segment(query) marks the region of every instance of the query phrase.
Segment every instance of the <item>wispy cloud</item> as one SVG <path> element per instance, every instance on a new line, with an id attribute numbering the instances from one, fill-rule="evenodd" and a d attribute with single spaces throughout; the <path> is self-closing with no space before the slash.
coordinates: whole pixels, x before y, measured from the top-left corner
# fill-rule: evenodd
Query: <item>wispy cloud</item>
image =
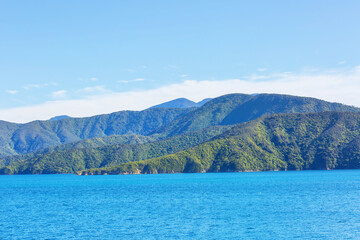
<path id="1" fill-rule="evenodd" d="M 129 80 L 120 80 L 117 82 L 122 83 L 126 83 L 124 84 L 135 82 L 139 82 L 147 80 L 144 78 L 135 78 L 137 79 Z"/>
<path id="2" fill-rule="evenodd" d="M 197 101 L 210 97 L 216 97 L 224 94 L 233 93 L 274 93 L 313 97 L 333 102 L 338 102 L 360 107 L 360 66 L 354 68 L 349 71 L 335 72 L 320 72 L 286 73 L 262 75 L 262 79 L 257 78 L 254 82 L 251 78 L 231 79 L 219 81 L 207 81 L 187 80 L 181 83 L 164 86 L 156 89 L 141 91 L 123 92 L 119 93 L 113 92 L 102 94 L 89 96 L 85 98 L 77 100 L 73 100 L 51 101 L 37 106 L 7 109 L 0 109 L 0 115 L 3 120 L 18 122 L 26 122 L 37 119 L 47 119 L 52 116 L 61 115 L 70 115 L 76 117 L 81 117 L 123 110 L 141 110 L 160 103 L 177 98 L 184 97 L 192 100 Z"/>
<path id="3" fill-rule="evenodd" d="M 107 90 L 105 86 L 101 85 L 97 85 L 99 86 L 90 86 L 83 88 L 79 90 L 78 91 L 78 92 L 83 93 L 99 93 L 110 92 L 110 90 Z"/>
<path id="4" fill-rule="evenodd" d="M 121 69 L 121 71 L 129 73 L 133 73 L 145 71 L 150 67 L 146 65 L 141 65 L 139 66 L 134 66 L 129 68 L 125 68 Z"/>
<path id="5" fill-rule="evenodd" d="M 269 70 L 266 68 L 258 68 L 257 71 L 262 72 Z"/>
<path id="6" fill-rule="evenodd" d="M 348 63 L 344 60 L 343 61 L 339 61 L 338 64 L 341 65 Z"/>
<path id="7" fill-rule="evenodd" d="M 51 96 L 53 96 L 51 97 L 57 99 L 61 98 L 65 98 L 67 95 L 67 90 L 61 90 L 53 92 L 52 92 Z"/>
<path id="8" fill-rule="evenodd" d="M 7 93 L 12 94 L 16 94 L 19 92 L 16 90 L 6 90 Z"/>
<path id="9" fill-rule="evenodd" d="M 131 81 L 127 80 L 120 80 L 117 82 L 122 83 L 129 83 Z"/>
<path id="10" fill-rule="evenodd" d="M 134 82 L 145 81 L 147 79 L 143 78 L 136 78 L 134 81 Z"/>
<path id="11" fill-rule="evenodd" d="M 45 83 L 41 84 L 30 84 L 26 85 L 23 87 L 25 90 L 29 90 L 35 88 L 42 88 L 50 86 L 56 86 L 59 84 L 55 83 Z"/>

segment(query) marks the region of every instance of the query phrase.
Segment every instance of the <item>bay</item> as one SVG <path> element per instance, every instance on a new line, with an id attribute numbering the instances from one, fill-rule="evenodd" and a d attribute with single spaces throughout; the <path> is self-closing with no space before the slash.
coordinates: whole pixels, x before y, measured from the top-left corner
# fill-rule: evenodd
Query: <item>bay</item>
<path id="1" fill-rule="evenodd" d="M 360 170 L 337 170 L 335 171 L 303 171 L 228 173 L 182 174 L 91 176 L 59 175 L 30 175 L 0 176 L 0 239 L 360 239 Z"/>

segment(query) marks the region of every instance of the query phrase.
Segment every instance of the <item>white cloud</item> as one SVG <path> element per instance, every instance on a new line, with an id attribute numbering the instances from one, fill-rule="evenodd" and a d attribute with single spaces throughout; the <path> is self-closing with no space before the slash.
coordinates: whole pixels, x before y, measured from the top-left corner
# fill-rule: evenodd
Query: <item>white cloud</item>
<path id="1" fill-rule="evenodd" d="M 134 82 L 145 81 L 147 79 L 143 78 L 136 78 L 134 81 Z"/>
<path id="2" fill-rule="evenodd" d="M 257 71 L 262 72 L 267 71 L 267 68 L 258 68 Z"/>
<path id="3" fill-rule="evenodd" d="M 338 64 L 341 65 L 348 63 L 344 60 L 343 61 L 339 61 Z"/>
<path id="4" fill-rule="evenodd" d="M 6 90 L 7 93 L 12 94 L 16 94 L 19 92 L 16 90 Z"/>
<path id="5" fill-rule="evenodd" d="M 26 122 L 37 119 L 48 119 L 53 116 L 60 115 L 68 115 L 76 117 L 81 117 L 113 112 L 123 110 L 141 110 L 160 103 L 177 98 L 183 97 L 188 98 L 194 101 L 199 101 L 205 98 L 218 96 L 230 93 L 274 93 L 313 97 L 333 102 L 338 102 L 360 107 L 360 66 L 346 72 L 334 72 L 312 73 L 306 72 L 301 74 L 289 73 L 255 76 L 239 79 L 231 79 L 219 81 L 207 81 L 187 80 L 181 83 L 164 86 L 159 88 L 150 90 L 116 93 L 112 92 L 100 95 L 96 95 L 78 100 L 51 101 L 40 105 L 35 106 L 9 109 L 0 109 L 0 115 L 2 120 L 17 122 Z"/>
<path id="6" fill-rule="evenodd" d="M 30 84 L 26 85 L 23 87 L 25 90 L 29 90 L 35 88 L 42 88 L 50 86 L 56 86 L 59 84 L 55 83 L 45 83 L 41 84 Z"/>
<path id="7" fill-rule="evenodd" d="M 89 93 L 102 93 L 110 91 L 106 89 L 105 86 L 99 85 L 98 86 L 94 86 L 86 87 L 82 89 L 78 90 L 78 92 Z"/>
<path id="8" fill-rule="evenodd" d="M 124 84 L 135 82 L 145 81 L 147 79 L 143 78 L 137 78 L 133 80 L 120 80 L 117 82 L 122 83 L 126 83 Z"/>
<path id="9" fill-rule="evenodd" d="M 52 92 L 51 96 L 56 99 L 63 98 L 65 98 L 67 93 L 67 90 L 61 90 L 53 92 Z"/>
<path id="10" fill-rule="evenodd" d="M 129 83 L 131 81 L 127 80 L 120 80 L 117 82 L 122 83 Z"/>

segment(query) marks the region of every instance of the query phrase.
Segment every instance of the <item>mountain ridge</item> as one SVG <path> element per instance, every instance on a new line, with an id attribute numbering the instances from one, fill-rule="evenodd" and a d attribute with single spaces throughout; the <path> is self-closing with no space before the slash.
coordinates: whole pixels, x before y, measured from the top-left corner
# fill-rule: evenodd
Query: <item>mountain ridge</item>
<path id="1" fill-rule="evenodd" d="M 280 113 L 318 112 L 325 111 L 343 111 L 360 112 L 359 108 L 353 107 L 338 103 L 332 103 L 313 98 L 278 94 L 258 94 L 254 95 L 242 94 L 227 94 L 213 99 L 205 104 L 201 107 L 194 110 L 157 129 L 154 133 L 166 132 L 170 136 L 189 131 L 196 131 L 203 128 L 214 125 L 231 125 L 252 120 L 265 115 Z"/>
<path id="2" fill-rule="evenodd" d="M 70 118 L 54 121 L 35 121 L 24 124 L 9 123 L 4 121 L 0 122 L 0 156 L 23 154 L 34 152 L 45 148 L 67 143 L 78 141 L 83 139 L 113 135 L 130 135 L 132 134 L 147 135 L 158 127 L 171 121 L 175 118 L 192 110 L 191 108 L 186 108 L 180 109 L 176 108 L 156 108 L 140 111 L 122 111 L 109 114 L 104 114 L 91 117 L 81 118 Z"/>
<path id="3" fill-rule="evenodd" d="M 360 113 L 342 112 L 322 112 L 318 113 L 303 113 L 277 114 L 269 116 L 265 116 L 255 120 L 237 125 L 221 135 L 211 140 L 180 152 L 157 158 L 134 162 L 130 162 L 109 168 L 91 169 L 78 172 L 79 175 L 100 174 L 128 174 L 151 173 L 220 172 L 295 170 L 309 170 L 313 169 L 320 170 L 360 168 Z"/>
<path id="4" fill-rule="evenodd" d="M 27 161 L 36 158 L 38 162 L 43 162 L 45 166 L 51 166 L 58 161 L 54 156 L 68 160 L 67 167 L 61 167 L 53 172 L 67 170 L 67 171 L 82 170 L 78 167 L 97 167 L 101 165 L 83 165 L 89 160 L 101 163 L 106 155 L 110 160 L 106 161 L 111 165 L 113 156 L 109 152 L 118 148 L 128 152 L 128 148 L 123 145 L 128 143 L 141 144 L 148 142 L 155 142 L 152 148 L 158 151 L 163 146 L 162 141 L 179 136 L 179 139 L 188 134 L 192 134 L 208 128 L 218 128 L 230 126 L 281 113 L 292 114 L 299 113 L 330 112 L 360 112 L 359 108 L 336 103 L 327 102 L 319 99 L 277 94 L 258 94 L 254 95 L 242 94 L 229 94 L 207 101 L 202 107 L 184 108 L 153 108 L 140 111 L 124 111 L 85 118 L 71 118 L 55 121 L 36 121 L 26 124 L 14 124 L 0 121 L 0 153 L 20 156 L 0 158 L 0 166 L 6 167 L 18 161 Z M 128 155 L 128 159 L 122 158 L 122 162 L 129 160 L 142 160 L 131 155 L 138 151 L 139 147 L 132 147 Z M 192 147 L 193 143 L 200 144 L 206 138 L 195 138 L 188 144 L 183 142 L 184 147 Z M 163 156 L 142 153 L 143 159 L 153 156 L 161 157 Z M 161 150 L 163 155 L 169 153 L 170 145 L 168 149 Z M 36 168 L 41 172 L 48 170 L 40 168 Z M 180 142 L 172 141 L 175 146 Z M 30 161 L 27 165 L 31 170 Z"/>
<path id="5" fill-rule="evenodd" d="M 70 149 L 63 151 L 54 151 L 43 154 L 28 154 L 29 156 L 14 162 L 5 167 L 0 168 L 0 174 L 33 174 L 56 173 L 73 173 L 77 171 L 95 167 L 108 166 L 112 166 L 119 163 L 146 159 L 150 157 L 162 156 L 166 154 L 177 152 L 196 145 L 212 138 L 228 129 L 225 125 L 218 127 L 213 127 L 199 131 L 184 134 L 170 138 L 146 142 L 139 144 L 128 144 L 106 145 L 101 147 L 91 148 L 84 148 Z"/>
<path id="6" fill-rule="evenodd" d="M 72 118 L 70 116 L 66 115 L 58 115 L 60 116 L 56 116 L 49 119 L 48 121 L 56 121 L 65 119 L 70 118 Z"/>
<path id="7" fill-rule="evenodd" d="M 211 98 L 207 98 L 197 102 L 192 101 L 185 98 L 180 98 L 176 99 L 166 102 L 150 107 L 150 109 L 153 108 L 185 108 L 200 107 L 206 103 L 207 102 L 211 100 Z"/>

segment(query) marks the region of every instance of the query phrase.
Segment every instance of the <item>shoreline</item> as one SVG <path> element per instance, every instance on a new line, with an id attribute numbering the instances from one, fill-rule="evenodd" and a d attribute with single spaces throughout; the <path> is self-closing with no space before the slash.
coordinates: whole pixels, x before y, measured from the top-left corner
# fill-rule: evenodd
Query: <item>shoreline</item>
<path id="1" fill-rule="evenodd" d="M 108 173 L 102 174 L 89 174 L 67 173 L 56 173 L 50 174 L 52 173 L 40 174 L 0 174 L 0 176 L 28 176 L 35 175 L 39 176 L 44 175 L 65 175 L 86 176 L 104 176 L 125 175 L 150 175 L 179 174 L 206 174 L 227 173 L 245 173 L 266 172 L 293 172 L 314 171 L 329 171 L 350 170 L 360 170 L 360 169 L 356 168 L 352 168 L 354 169 L 315 169 L 293 170 L 251 170 L 239 171 L 209 172 L 183 172 L 161 173 L 122 173 L 112 174 Z"/>

